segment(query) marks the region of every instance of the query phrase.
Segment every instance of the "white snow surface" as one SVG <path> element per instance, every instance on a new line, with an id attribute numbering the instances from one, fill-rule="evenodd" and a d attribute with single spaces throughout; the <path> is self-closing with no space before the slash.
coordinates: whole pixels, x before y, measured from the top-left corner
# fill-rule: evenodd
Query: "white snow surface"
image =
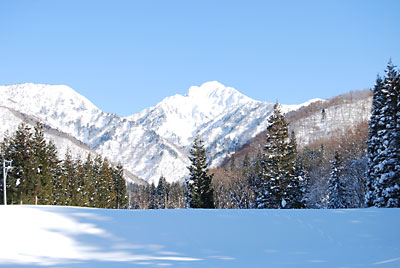
<path id="1" fill-rule="evenodd" d="M 140 210 L 113 210 L 67 207 L 35 206 L 0 206 L 0 227 L 2 231 L 0 247 L 0 267 L 37 266 L 62 267 L 158 267 L 162 266 L 183 267 L 311 267 L 346 267 L 350 268 L 363 267 L 377 267 L 388 268 L 400 266 L 400 232 L 397 225 L 400 220 L 400 209 L 379 209 L 375 208 L 336 210 Z"/>
<path id="2" fill-rule="evenodd" d="M 305 107 L 315 102 L 322 102 L 326 101 L 326 100 L 318 98 L 315 98 L 301 104 L 289 105 L 282 105 L 282 109 L 281 109 L 283 113 L 287 113 L 291 111 L 297 110 L 303 107 Z"/>

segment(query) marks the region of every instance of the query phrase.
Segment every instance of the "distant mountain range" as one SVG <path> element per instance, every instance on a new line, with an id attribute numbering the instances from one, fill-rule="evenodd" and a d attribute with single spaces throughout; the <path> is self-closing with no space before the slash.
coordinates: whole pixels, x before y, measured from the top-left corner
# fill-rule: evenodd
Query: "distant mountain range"
<path id="1" fill-rule="evenodd" d="M 176 95 L 166 98 L 155 106 L 144 110 L 140 113 L 125 117 L 103 112 L 87 99 L 65 85 L 23 84 L 0 86 L 0 136 L 7 132 L 13 133 L 21 122 L 25 121 L 29 124 L 39 120 L 47 126 L 46 136 L 54 141 L 62 157 L 68 148 L 74 156 L 97 152 L 112 161 L 122 163 L 129 174 L 128 180 L 135 181 L 139 178 L 145 181 L 157 183 L 160 176 L 164 176 L 169 182 L 181 180 L 188 174 L 186 167 L 190 164 L 187 155 L 194 137 L 198 136 L 205 141 L 206 149 L 212 167 L 216 167 L 240 148 L 266 129 L 268 120 L 273 108 L 273 103 L 256 101 L 242 94 L 235 89 L 216 82 L 207 82 L 199 87 L 195 86 L 191 87 L 186 95 Z M 301 116 L 292 122 L 299 142 L 304 145 L 313 140 L 333 133 L 337 129 L 357 124 L 369 117 L 371 99 L 367 97 L 360 101 L 339 105 L 317 113 Z M 295 118 L 295 114 L 309 106 L 325 102 L 319 98 L 300 105 L 283 105 L 282 110 Z"/>

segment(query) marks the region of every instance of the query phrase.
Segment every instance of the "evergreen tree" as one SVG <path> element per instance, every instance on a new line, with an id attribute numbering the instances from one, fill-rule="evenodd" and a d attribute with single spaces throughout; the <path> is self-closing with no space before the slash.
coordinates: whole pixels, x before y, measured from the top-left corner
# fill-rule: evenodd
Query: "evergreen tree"
<path id="1" fill-rule="evenodd" d="M 149 200 L 148 201 L 148 208 L 151 209 L 158 209 L 157 205 L 156 194 L 156 187 L 153 181 L 151 185 L 148 185 L 148 187 L 147 191 Z"/>
<path id="2" fill-rule="evenodd" d="M 75 174 L 73 179 L 72 177 L 71 180 L 71 192 L 70 205 L 73 206 L 82 206 L 82 201 L 84 197 L 84 177 L 82 173 L 80 172 L 83 172 L 83 166 L 82 161 L 79 157 L 77 159 L 73 161 L 74 169 L 73 173 Z"/>
<path id="3" fill-rule="evenodd" d="M 74 204 L 72 205 L 79 206 L 87 206 L 88 201 L 87 198 L 87 193 L 86 176 L 85 171 L 84 164 L 81 159 L 77 159 L 75 162 L 77 171 L 75 172 L 77 173 L 76 178 L 77 187 L 76 192 L 76 196 L 74 196 L 73 201 L 74 199 Z"/>
<path id="4" fill-rule="evenodd" d="M 52 187 L 57 174 L 59 162 L 57 155 L 57 151 L 55 145 L 51 142 L 46 142 L 44 135 L 43 128 L 43 124 L 37 123 L 34 130 L 32 141 L 32 151 L 33 157 L 32 161 L 33 169 L 37 171 L 33 173 L 31 183 L 35 184 L 34 185 L 34 190 L 32 193 L 35 197 L 35 204 L 52 204 L 53 200 L 53 192 Z"/>
<path id="5" fill-rule="evenodd" d="M 366 202 L 366 206 L 373 206 L 376 199 L 376 193 L 375 188 L 377 179 L 380 175 L 376 168 L 379 164 L 381 160 L 381 155 L 380 154 L 383 150 L 383 145 L 381 139 L 378 135 L 385 127 L 382 118 L 383 114 L 381 113 L 386 102 L 385 94 L 383 94 L 383 81 L 380 76 L 378 76 L 373 91 L 373 95 L 371 116 L 369 122 L 369 129 L 367 145 L 368 164 L 367 177 L 367 182 L 366 189 L 367 187 Z"/>
<path id="6" fill-rule="evenodd" d="M 301 193 L 301 198 L 302 196 L 301 203 L 301 208 L 308 208 L 309 206 L 310 201 L 311 185 L 311 179 L 309 174 L 307 170 L 301 164 L 300 166 L 299 173 L 299 177 Z"/>
<path id="7" fill-rule="evenodd" d="M 343 175 L 343 171 L 344 167 L 340 155 L 336 152 L 334 155 L 334 159 L 332 162 L 332 170 L 330 178 L 328 182 L 328 208 L 332 209 L 343 208 L 348 208 L 352 207 L 351 201 L 355 191 L 350 190 L 348 185 L 346 185 L 345 179 Z"/>
<path id="8" fill-rule="evenodd" d="M 288 149 L 288 153 L 286 157 L 286 161 L 291 164 L 288 165 L 287 183 L 287 187 L 286 191 L 287 193 L 286 208 L 304 208 L 303 196 L 305 179 L 305 172 L 301 166 L 298 162 L 297 149 L 297 144 L 295 134 L 292 130 Z"/>
<path id="9" fill-rule="evenodd" d="M 273 114 L 269 117 L 266 138 L 266 144 L 264 147 L 264 154 L 262 162 L 262 172 L 256 183 L 256 191 L 257 197 L 256 202 L 257 208 L 288 208 L 291 206 L 297 206 L 297 201 L 302 199 L 296 195 L 300 195 L 300 192 L 296 169 L 296 157 L 295 140 L 290 138 L 288 130 L 288 125 L 285 118 L 280 110 L 279 104 L 277 102 L 274 107 Z M 296 200 L 289 200 L 294 197 Z"/>
<path id="10" fill-rule="evenodd" d="M 88 154 L 84 163 L 83 162 L 82 170 L 83 192 L 82 198 L 81 202 L 83 206 L 92 207 L 94 206 L 96 195 L 95 184 L 96 178 L 93 177 L 94 174 L 93 169 L 93 165 L 94 165 L 91 154 Z"/>
<path id="11" fill-rule="evenodd" d="M 166 180 L 163 176 L 161 176 L 158 183 L 156 190 L 156 205 L 158 209 L 165 209 L 168 201 L 168 195 L 167 188 L 168 186 Z"/>
<path id="12" fill-rule="evenodd" d="M 214 194 L 212 184 L 212 177 L 214 176 L 208 174 L 208 166 L 207 159 L 204 148 L 203 141 L 196 137 L 193 143 L 189 158 L 191 162 L 191 166 L 188 167 L 190 173 L 189 177 L 186 181 L 187 189 L 187 202 L 190 208 L 214 208 Z"/>
<path id="13" fill-rule="evenodd" d="M 76 167 L 75 163 L 69 150 L 68 149 L 65 155 L 65 158 L 61 165 L 61 174 L 59 184 L 59 196 L 58 205 L 76 205 L 74 198 L 76 194 L 78 186 L 76 183 L 76 175 L 77 177 Z"/>
<path id="14" fill-rule="evenodd" d="M 92 189 L 94 190 L 90 195 L 90 206 L 93 207 L 101 207 L 100 202 L 100 193 L 102 185 L 102 182 L 100 178 L 101 168 L 103 164 L 103 162 L 102 158 L 98 155 L 96 155 L 94 159 L 90 168 L 90 172 L 89 176 L 92 181 Z"/>
<path id="15" fill-rule="evenodd" d="M 112 178 L 112 172 L 110 166 L 110 165 L 107 159 L 104 159 L 101 167 L 98 182 L 99 182 L 97 192 L 98 190 L 98 207 L 105 208 L 111 208 L 113 204 L 115 204 L 116 197 L 115 195 L 114 188 L 114 184 Z"/>
<path id="16" fill-rule="evenodd" d="M 174 208 L 185 208 L 185 187 L 184 185 L 180 185 L 179 182 L 174 182 L 170 185 L 169 190 L 168 201 L 168 205 L 167 207 L 171 209 Z"/>
<path id="17" fill-rule="evenodd" d="M 30 180 L 37 171 L 33 165 L 32 158 L 33 160 L 32 151 L 32 134 L 29 127 L 22 123 L 18 128 L 14 135 L 10 138 L 5 154 L 5 159 L 13 160 L 13 167 L 14 167 L 8 175 L 7 180 L 7 204 L 20 204 L 33 202 L 34 198 L 29 192 L 35 189 L 35 184 L 30 184 Z"/>
<path id="18" fill-rule="evenodd" d="M 378 79 L 374 89 L 374 93 L 372 114 L 370 122 L 370 128 L 368 144 L 368 154 L 367 189 L 366 202 L 368 206 L 387 207 L 400 207 L 400 130 L 398 126 L 399 105 L 399 73 L 395 70 L 395 66 L 390 61 L 387 67 L 384 82 Z"/>
<path id="19" fill-rule="evenodd" d="M 114 191 L 116 199 L 115 198 L 116 203 L 114 207 L 118 209 L 126 207 L 128 204 L 127 190 L 126 186 L 126 182 L 124 178 L 123 167 L 120 163 L 113 170 Z"/>

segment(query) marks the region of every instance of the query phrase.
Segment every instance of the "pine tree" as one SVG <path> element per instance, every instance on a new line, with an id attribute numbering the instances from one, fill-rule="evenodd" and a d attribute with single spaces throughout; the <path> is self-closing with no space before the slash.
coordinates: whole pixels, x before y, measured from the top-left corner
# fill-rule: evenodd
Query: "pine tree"
<path id="1" fill-rule="evenodd" d="M 307 170 L 300 164 L 299 175 L 301 194 L 302 199 L 301 200 L 301 204 L 302 208 L 308 208 L 310 204 L 311 185 L 311 179 L 309 174 Z"/>
<path id="2" fill-rule="evenodd" d="M 34 184 L 30 184 L 30 180 L 37 171 L 34 168 L 32 160 L 32 134 L 29 127 L 22 123 L 18 128 L 14 135 L 10 138 L 5 154 L 5 158 L 8 159 L 13 160 L 13 167 L 14 167 L 8 175 L 7 180 L 7 203 L 12 204 L 34 203 L 34 198 L 30 193 L 35 188 Z"/>
<path id="3" fill-rule="evenodd" d="M 156 194 L 156 187 L 154 183 L 153 181 L 151 185 L 148 185 L 147 191 L 149 200 L 148 201 L 148 208 L 151 209 L 158 209 L 157 205 Z"/>
<path id="4" fill-rule="evenodd" d="M 288 129 L 288 125 L 285 118 L 281 112 L 279 104 L 277 102 L 274 107 L 273 114 L 269 117 L 266 138 L 266 144 L 264 147 L 264 154 L 262 162 L 262 173 L 257 181 L 256 190 L 257 197 L 256 202 L 257 208 L 288 208 L 291 206 L 298 206 L 295 204 L 299 199 L 296 193 L 300 193 L 297 180 L 296 165 L 295 142 L 294 137 L 291 141 Z M 289 200 L 294 197 L 296 200 Z"/>
<path id="5" fill-rule="evenodd" d="M 166 179 L 162 176 L 161 176 L 158 182 L 158 184 L 156 190 L 156 205 L 158 209 L 165 209 L 168 202 L 168 198 L 167 185 Z"/>
<path id="6" fill-rule="evenodd" d="M 126 207 L 128 204 L 127 193 L 126 182 L 124 178 L 123 167 L 120 163 L 113 170 L 114 191 L 115 192 L 116 200 L 115 198 L 116 203 L 114 207 L 118 209 Z"/>
<path id="7" fill-rule="evenodd" d="M 61 174 L 58 187 L 59 192 L 59 196 L 58 205 L 76 205 L 75 200 L 73 200 L 77 190 L 78 186 L 76 183 L 76 175 L 77 177 L 76 167 L 75 163 L 69 150 L 67 150 L 64 160 L 61 165 Z"/>
<path id="8" fill-rule="evenodd" d="M 399 105 L 399 73 L 395 70 L 395 66 L 390 61 L 387 67 L 385 78 L 383 82 L 378 78 L 374 91 L 372 115 L 370 122 L 370 127 L 368 145 L 368 155 L 367 188 L 366 203 L 368 206 L 387 207 L 400 207 L 400 131 L 398 126 Z"/>
<path id="9" fill-rule="evenodd" d="M 382 142 L 380 136 L 379 138 L 378 133 L 386 127 L 381 119 L 382 115 L 381 112 L 386 102 L 385 94 L 383 94 L 383 81 L 379 75 L 378 76 L 373 91 L 373 95 L 371 116 L 369 122 L 369 129 L 367 145 L 368 164 L 367 177 L 367 182 L 366 189 L 367 187 L 366 202 L 366 206 L 373 206 L 376 198 L 376 193 L 375 188 L 377 179 L 380 175 L 376 169 L 381 160 L 380 154 L 383 150 Z"/>
<path id="10" fill-rule="evenodd" d="M 187 188 L 183 185 L 180 185 L 179 182 L 173 182 L 170 186 L 169 188 L 168 205 L 167 207 L 171 209 L 174 208 L 185 208 L 185 188 Z"/>
<path id="11" fill-rule="evenodd" d="M 303 197 L 305 176 L 305 172 L 301 166 L 298 162 L 297 151 L 297 145 L 295 133 L 292 131 L 289 144 L 288 153 L 285 160 L 289 163 L 288 168 L 289 168 L 287 176 L 287 187 L 286 191 L 287 193 L 286 208 L 303 208 L 304 206 Z"/>
<path id="12" fill-rule="evenodd" d="M 33 157 L 32 161 L 33 169 L 36 170 L 32 177 L 31 183 L 34 183 L 34 190 L 32 193 L 35 197 L 35 204 L 52 204 L 53 200 L 53 192 L 52 187 L 57 174 L 59 162 L 57 155 L 57 151 L 55 145 L 51 142 L 47 142 L 44 137 L 43 124 L 37 123 L 34 129 L 32 140 L 32 151 Z"/>
<path id="13" fill-rule="evenodd" d="M 98 182 L 98 189 L 97 187 L 98 195 L 97 194 L 98 202 L 98 207 L 105 208 L 111 208 L 113 204 L 115 204 L 116 197 L 115 195 L 114 188 L 114 184 L 112 178 L 112 172 L 110 166 L 110 165 L 107 159 L 104 159 L 101 167 L 100 170 Z"/>
<path id="14" fill-rule="evenodd" d="M 79 206 L 87 206 L 88 201 L 87 198 L 87 189 L 85 171 L 84 164 L 81 159 L 78 159 L 74 162 L 76 162 L 76 184 L 77 182 L 76 196 L 74 196 L 74 205 Z"/>
<path id="15" fill-rule="evenodd" d="M 189 177 L 186 181 L 187 189 L 187 202 L 190 208 L 214 208 L 214 193 L 212 185 L 212 177 L 214 176 L 208 174 L 208 164 L 203 143 L 203 141 L 196 137 L 193 143 L 189 158 L 192 164 L 188 168 L 190 173 Z"/>
<path id="16" fill-rule="evenodd" d="M 345 179 L 343 175 L 343 169 L 344 169 L 341 157 L 337 151 L 334 155 L 334 159 L 332 162 L 332 170 L 330 178 L 328 182 L 328 208 L 332 209 L 343 208 L 349 208 L 353 206 L 351 202 L 352 198 L 355 193 L 350 189 L 349 185 L 346 185 Z"/>
<path id="17" fill-rule="evenodd" d="M 386 124 L 385 131 L 380 132 L 383 142 L 384 150 L 381 154 L 383 155 L 383 160 L 378 167 L 382 173 L 376 184 L 376 198 L 375 205 L 379 207 L 400 207 L 400 163 L 399 158 L 400 150 L 398 146 L 400 137 L 400 130 L 396 128 L 397 122 L 398 121 L 397 116 L 399 108 L 398 106 L 399 92 L 399 73 L 395 70 L 395 66 L 390 61 L 387 67 L 385 80 L 384 83 L 383 93 L 387 96 L 387 101 L 383 111 L 385 115 L 383 119 Z"/>

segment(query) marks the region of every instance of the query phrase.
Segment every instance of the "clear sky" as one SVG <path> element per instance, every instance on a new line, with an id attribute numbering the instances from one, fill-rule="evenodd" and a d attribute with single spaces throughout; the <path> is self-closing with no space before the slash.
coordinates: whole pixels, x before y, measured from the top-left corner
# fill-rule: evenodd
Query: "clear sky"
<path id="1" fill-rule="evenodd" d="M 316 97 L 327 98 L 352 90 L 373 87 L 377 73 L 382 73 L 389 59 L 400 66 L 400 0 L 276 1 L 228 0 L 176 1 L 172 0 L 114 1 L 69 0 L 63 1 L 0 0 L 0 81 L 1 85 L 27 82 L 68 85 L 89 99 L 102 110 L 124 116 L 132 114 L 154 105 L 167 96 L 186 93 L 190 86 L 214 80 L 235 88 L 249 97 L 263 101 L 297 104 Z"/>

